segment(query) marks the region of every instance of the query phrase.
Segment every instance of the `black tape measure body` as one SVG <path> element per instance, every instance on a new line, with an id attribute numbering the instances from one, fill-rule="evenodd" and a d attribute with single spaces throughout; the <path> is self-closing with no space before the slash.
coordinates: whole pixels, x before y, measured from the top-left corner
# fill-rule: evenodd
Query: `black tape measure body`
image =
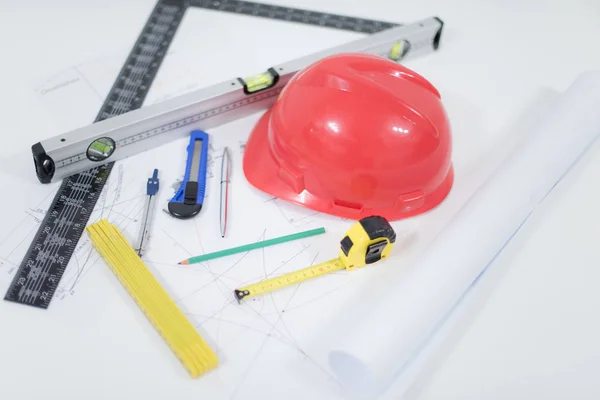
<path id="1" fill-rule="evenodd" d="M 391 23 L 278 6 L 234 0 L 160 0 L 155 6 L 109 92 L 94 122 L 113 117 L 141 107 L 188 7 L 194 7 L 326 27 L 370 34 L 399 25 Z M 5 296 L 5 300 L 42 308 L 48 307 L 69 261 L 112 170 L 114 163 L 110 163 L 70 177 L 63 181 L 52 203 Z M 48 172 L 42 156 L 35 158 L 37 173 L 41 181 Z"/>

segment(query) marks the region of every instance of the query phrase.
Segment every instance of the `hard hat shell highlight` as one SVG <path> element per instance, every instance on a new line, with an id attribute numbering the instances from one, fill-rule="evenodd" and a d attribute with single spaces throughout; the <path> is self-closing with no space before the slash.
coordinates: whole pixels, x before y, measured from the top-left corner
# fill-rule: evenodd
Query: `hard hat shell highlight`
<path id="1" fill-rule="evenodd" d="M 451 129 L 440 95 L 431 83 L 410 69 L 378 56 L 351 53 L 327 57 L 298 72 L 288 83 L 274 104 L 260 119 L 252 131 L 244 153 L 243 167 L 246 178 L 255 188 L 274 196 L 325 213 L 357 220 L 370 215 L 380 215 L 389 220 L 396 220 L 423 213 L 438 205 L 449 194 L 453 181 L 453 169 L 451 161 Z"/>

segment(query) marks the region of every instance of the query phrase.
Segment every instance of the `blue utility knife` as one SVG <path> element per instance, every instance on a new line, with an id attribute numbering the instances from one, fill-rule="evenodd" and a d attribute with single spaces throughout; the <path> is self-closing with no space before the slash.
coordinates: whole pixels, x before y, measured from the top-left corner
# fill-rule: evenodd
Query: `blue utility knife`
<path id="1" fill-rule="evenodd" d="M 168 210 L 174 217 L 183 219 L 192 217 L 198 214 L 202 207 L 205 191 L 209 142 L 208 134 L 200 130 L 191 131 L 190 141 L 187 150 L 187 154 L 186 169 L 183 181 L 179 189 L 173 198 L 168 202 Z"/>

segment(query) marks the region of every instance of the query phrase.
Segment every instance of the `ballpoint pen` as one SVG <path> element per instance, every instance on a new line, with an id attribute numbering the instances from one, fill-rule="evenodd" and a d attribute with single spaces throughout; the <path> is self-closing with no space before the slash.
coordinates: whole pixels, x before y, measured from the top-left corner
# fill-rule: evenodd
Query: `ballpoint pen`
<path id="1" fill-rule="evenodd" d="M 221 184 L 220 199 L 220 227 L 221 235 L 224 239 L 226 232 L 227 225 L 228 203 L 228 194 L 230 175 L 230 169 L 231 163 L 230 158 L 229 151 L 228 147 L 225 147 L 223 153 L 221 167 L 221 179 L 220 186 Z"/>

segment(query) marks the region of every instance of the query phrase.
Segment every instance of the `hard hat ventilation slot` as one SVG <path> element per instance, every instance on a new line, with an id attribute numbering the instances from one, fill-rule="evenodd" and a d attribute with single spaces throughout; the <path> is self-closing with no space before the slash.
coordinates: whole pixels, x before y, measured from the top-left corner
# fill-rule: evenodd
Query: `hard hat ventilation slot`
<path id="1" fill-rule="evenodd" d="M 291 189 L 296 193 L 300 193 L 305 189 L 304 182 L 304 178 L 302 174 L 284 166 L 280 166 L 278 173 L 279 178 Z"/>
<path id="2" fill-rule="evenodd" d="M 423 207 L 425 200 L 425 195 L 423 191 L 416 191 L 414 192 L 405 194 L 400 196 L 397 200 L 397 204 L 402 208 L 404 212 L 412 211 L 417 209 Z"/>
<path id="3" fill-rule="evenodd" d="M 347 210 L 348 211 L 359 213 L 363 211 L 363 206 L 360 204 L 337 199 L 333 199 L 333 205 L 336 207 L 343 208 Z"/>

